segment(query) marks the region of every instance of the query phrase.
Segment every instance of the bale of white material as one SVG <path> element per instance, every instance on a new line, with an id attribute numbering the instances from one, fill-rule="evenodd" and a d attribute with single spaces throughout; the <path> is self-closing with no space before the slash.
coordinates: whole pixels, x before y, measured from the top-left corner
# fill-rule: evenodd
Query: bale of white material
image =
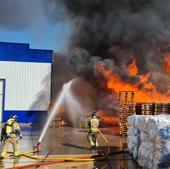
<path id="1" fill-rule="evenodd" d="M 127 120 L 128 121 L 128 125 L 132 127 L 135 127 L 135 121 L 137 117 L 137 115 L 131 115 L 133 116 L 129 116 Z"/>
<path id="2" fill-rule="evenodd" d="M 154 146 L 155 150 L 160 151 L 162 151 L 166 149 L 166 151 L 170 152 L 170 139 L 164 140 L 166 139 L 161 139 L 161 138 L 160 136 L 158 140 L 157 136 L 156 138 L 153 143 L 154 143 Z"/>
<path id="3" fill-rule="evenodd" d="M 158 137 L 160 133 L 160 129 L 162 129 L 166 128 L 170 126 L 170 120 L 169 122 L 163 118 L 164 119 L 160 119 L 160 117 L 156 117 L 154 118 L 150 118 L 148 121 L 148 131 L 147 131 L 149 135 L 150 139 L 154 140 L 157 135 Z"/>
<path id="4" fill-rule="evenodd" d="M 139 115 L 133 115 L 128 118 L 128 122 L 130 126 L 134 126 L 130 128 L 129 128 L 127 133 L 128 135 L 128 147 L 133 155 L 133 157 L 137 159 L 138 163 L 145 168 L 151 169 L 158 168 L 158 165 L 165 164 L 166 164 L 166 161 L 170 161 L 170 115 L 149 116 Z M 170 163 L 168 164 L 166 165 L 170 165 Z"/>
<path id="5" fill-rule="evenodd" d="M 141 142 L 146 141 L 144 142 L 149 142 L 150 140 L 149 135 L 147 133 L 141 132 L 140 131 L 140 136 Z"/>
<path id="6" fill-rule="evenodd" d="M 140 134 L 138 129 L 133 127 L 132 127 L 128 129 L 128 139 L 127 137 L 128 141 L 128 148 L 130 152 L 130 153 L 134 156 L 132 157 L 136 159 L 138 155 L 138 149 L 140 142 Z"/>
<path id="7" fill-rule="evenodd" d="M 137 118 L 136 116 L 135 127 L 144 132 L 147 132 L 148 128 L 147 124 L 147 120 L 148 120 L 150 116 L 138 116 Z"/>
<path id="8" fill-rule="evenodd" d="M 128 137 L 128 144 L 132 144 L 139 145 L 140 143 L 139 138 L 135 136 L 130 136 L 132 137 Z"/>
<path id="9" fill-rule="evenodd" d="M 136 159 L 137 155 L 137 149 L 140 143 L 140 141 L 139 137 L 135 136 L 128 136 L 127 140 L 128 142 L 128 149 L 132 154 L 136 154 L 134 155 Z"/>
<path id="10" fill-rule="evenodd" d="M 133 156 L 134 157 L 132 158 L 137 159 L 138 155 L 138 145 L 136 145 L 133 150 L 133 154 L 132 152 Z"/>
<path id="11" fill-rule="evenodd" d="M 147 160 L 151 161 L 151 163 L 154 157 L 154 146 L 153 142 L 149 141 L 143 141 L 140 145 L 138 151 L 138 160 L 144 161 L 145 162 Z"/>
<path id="12" fill-rule="evenodd" d="M 132 127 L 130 127 L 127 132 L 127 135 L 130 136 L 137 136 L 139 133 L 139 129 Z"/>
<path id="13" fill-rule="evenodd" d="M 141 130 L 142 127 L 141 126 L 143 125 L 144 121 L 143 122 L 144 118 L 143 116 L 136 116 L 135 121 L 135 127 Z"/>

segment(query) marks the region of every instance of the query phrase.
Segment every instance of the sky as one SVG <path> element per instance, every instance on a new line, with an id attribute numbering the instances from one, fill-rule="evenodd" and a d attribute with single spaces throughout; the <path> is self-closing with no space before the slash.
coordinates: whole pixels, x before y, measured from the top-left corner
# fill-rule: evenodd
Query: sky
<path id="1" fill-rule="evenodd" d="M 17 0 L 13 1 L 10 0 L 0 1 L 0 42 L 7 42 L 30 43 L 30 48 L 41 49 L 49 49 L 58 52 L 65 50 L 67 43 L 69 35 L 69 26 L 64 22 L 50 19 L 51 15 L 47 10 L 52 11 L 53 3 L 52 5 L 45 0 L 35 0 L 37 1 L 32 0 L 26 1 L 28 0 Z"/>
<path id="2" fill-rule="evenodd" d="M 0 41 L 3 42 L 13 42 L 24 43 L 28 43 L 30 44 L 30 48 L 41 49 L 46 49 L 53 50 L 57 52 L 63 51 L 66 47 L 68 35 L 69 35 L 69 31 L 67 27 L 63 23 L 51 24 L 47 23 L 43 25 L 45 27 L 40 27 L 40 29 L 28 29 L 16 31 L 14 30 L 9 30 L 4 28 L 0 28 Z"/>

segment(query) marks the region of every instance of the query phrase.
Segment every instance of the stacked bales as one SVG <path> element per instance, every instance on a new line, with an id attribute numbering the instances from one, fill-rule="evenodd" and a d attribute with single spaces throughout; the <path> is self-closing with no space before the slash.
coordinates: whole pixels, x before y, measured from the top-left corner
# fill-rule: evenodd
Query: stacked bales
<path id="1" fill-rule="evenodd" d="M 140 165 L 147 169 L 154 169 L 164 167 L 170 166 L 170 115 L 161 115 L 157 116 L 145 115 L 133 115 L 128 118 L 129 129 L 128 130 L 128 148 L 130 152 Z"/>

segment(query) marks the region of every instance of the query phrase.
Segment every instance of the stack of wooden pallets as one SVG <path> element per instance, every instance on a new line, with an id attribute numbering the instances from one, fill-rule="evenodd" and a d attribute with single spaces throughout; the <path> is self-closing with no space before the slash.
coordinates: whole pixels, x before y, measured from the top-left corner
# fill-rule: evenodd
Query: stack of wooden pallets
<path id="1" fill-rule="evenodd" d="M 135 97 L 135 93 L 132 91 L 120 91 L 119 94 L 119 102 L 120 108 L 119 117 L 120 131 L 120 135 L 125 136 L 127 135 L 127 131 L 128 127 L 127 124 L 127 120 L 128 116 L 135 114 L 135 103 L 134 99 Z"/>
<path id="2" fill-rule="evenodd" d="M 153 103 L 141 103 L 141 114 L 144 115 L 152 115 L 153 113 Z"/>
<path id="3" fill-rule="evenodd" d="M 156 103 L 155 106 L 155 113 L 154 111 L 155 115 L 166 114 L 170 114 L 170 103 Z"/>

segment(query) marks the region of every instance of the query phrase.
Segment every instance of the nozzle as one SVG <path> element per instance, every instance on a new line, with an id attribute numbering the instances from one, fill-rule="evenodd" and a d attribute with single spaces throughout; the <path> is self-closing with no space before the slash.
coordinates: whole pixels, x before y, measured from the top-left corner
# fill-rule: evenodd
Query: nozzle
<path id="1" fill-rule="evenodd" d="M 40 151 L 40 146 L 41 142 L 39 140 L 37 143 L 33 148 L 33 150 L 37 150 L 37 152 Z"/>

